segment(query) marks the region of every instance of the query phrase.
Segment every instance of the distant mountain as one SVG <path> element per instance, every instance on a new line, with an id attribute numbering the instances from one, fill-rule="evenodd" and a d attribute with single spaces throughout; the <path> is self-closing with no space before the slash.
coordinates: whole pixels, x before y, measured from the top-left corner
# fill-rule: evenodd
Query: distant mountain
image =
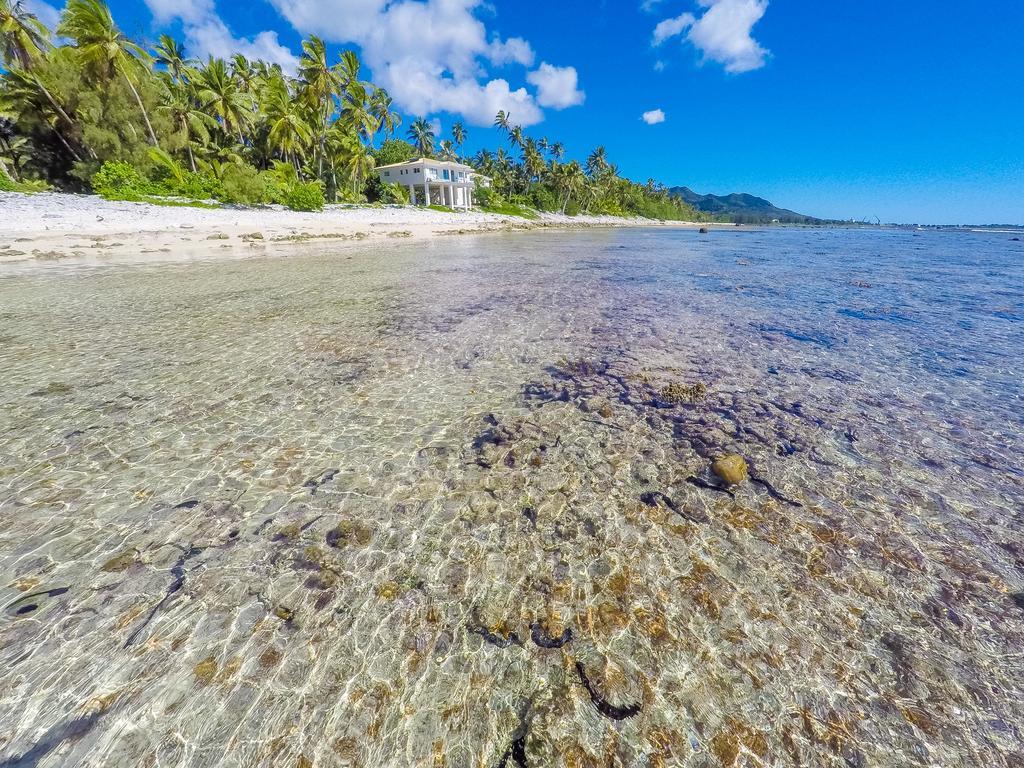
<path id="1" fill-rule="evenodd" d="M 809 224 L 822 223 L 822 220 L 777 207 L 767 200 L 747 194 L 737 193 L 721 196 L 709 194 L 701 196 L 685 186 L 670 188 L 670 194 L 679 197 L 699 211 L 736 223 L 757 224 L 767 224 L 771 222 Z"/>

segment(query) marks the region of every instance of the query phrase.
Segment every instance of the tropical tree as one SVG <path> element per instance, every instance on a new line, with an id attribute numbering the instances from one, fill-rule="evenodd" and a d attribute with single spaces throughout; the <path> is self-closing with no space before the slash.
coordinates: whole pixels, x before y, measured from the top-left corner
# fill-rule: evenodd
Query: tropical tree
<path id="1" fill-rule="evenodd" d="M 308 111 L 303 109 L 301 103 L 291 97 L 287 84 L 281 75 L 271 79 L 266 86 L 263 103 L 269 125 L 268 140 L 273 150 L 277 151 L 299 171 L 300 167 L 299 156 L 312 143 L 314 130 L 307 118 Z"/>
<path id="2" fill-rule="evenodd" d="M 452 142 L 457 152 L 460 152 L 467 138 L 467 132 L 465 126 L 461 121 L 457 121 L 452 126 L 451 130 L 452 138 Z"/>
<path id="3" fill-rule="evenodd" d="M 418 118 L 410 127 L 407 133 L 408 137 L 422 157 L 428 157 L 432 156 L 434 149 L 435 134 L 431 124 L 422 118 Z"/>
<path id="4" fill-rule="evenodd" d="M 237 137 L 240 144 L 245 144 L 243 129 L 247 124 L 252 111 L 253 103 L 251 97 L 240 90 L 237 81 L 232 77 L 224 60 L 211 57 L 197 73 L 197 96 L 204 109 L 221 124 L 224 135 Z"/>
<path id="5" fill-rule="evenodd" d="M 69 0 L 57 29 L 58 34 L 73 41 L 74 46 L 85 65 L 109 79 L 119 72 L 123 76 L 137 102 L 153 146 L 158 147 L 159 143 L 144 104 L 132 76 L 141 69 L 148 71 L 149 54 L 141 47 L 124 36 L 115 23 L 108 7 L 102 0 Z"/>
<path id="6" fill-rule="evenodd" d="M 21 0 L 0 0 L 0 51 L 4 65 L 9 68 L 15 66 L 25 69 L 31 69 L 35 61 L 49 45 L 49 32 L 36 16 L 30 12 Z"/>
<path id="7" fill-rule="evenodd" d="M 299 76 L 302 83 L 301 95 L 312 110 L 316 118 L 315 123 L 318 174 L 322 177 L 327 153 L 326 142 L 332 114 L 336 111 L 335 100 L 342 88 L 342 74 L 339 67 L 329 64 L 325 42 L 320 38 L 313 36 L 302 44 L 302 55 L 299 61 Z"/>
<path id="8" fill-rule="evenodd" d="M 154 51 L 156 63 L 164 67 L 171 79 L 172 83 L 180 83 L 184 82 L 191 63 L 186 57 L 184 49 L 178 41 L 166 34 L 162 34 Z"/>
<path id="9" fill-rule="evenodd" d="M 185 146 L 190 168 L 193 173 L 198 172 L 193 148 L 196 143 L 207 143 L 210 139 L 210 132 L 216 129 L 218 124 L 214 117 L 202 110 L 196 103 L 189 92 L 182 85 L 171 89 L 167 102 L 159 107 L 158 111 L 167 116 L 170 120 L 182 133 L 185 139 Z"/>
<path id="10" fill-rule="evenodd" d="M 376 88 L 372 93 L 370 99 L 370 108 L 373 114 L 377 118 L 378 124 L 384 131 L 386 141 L 391 138 L 395 130 L 401 123 L 402 117 L 394 110 L 392 98 L 384 88 Z"/>

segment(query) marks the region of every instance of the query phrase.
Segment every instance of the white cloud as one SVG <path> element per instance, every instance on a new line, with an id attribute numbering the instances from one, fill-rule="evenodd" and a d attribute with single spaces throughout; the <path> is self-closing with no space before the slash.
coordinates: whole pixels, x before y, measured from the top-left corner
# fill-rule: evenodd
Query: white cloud
<path id="1" fill-rule="evenodd" d="M 36 16 L 48 29 L 54 30 L 58 24 L 60 19 L 60 13 L 58 9 L 41 0 L 25 0 L 25 6 L 29 12 Z"/>
<path id="2" fill-rule="evenodd" d="M 485 66 L 532 65 L 535 58 L 531 45 L 521 37 L 504 40 L 489 34 L 485 25 L 475 14 L 485 6 L 484 0 L 270 0 L 271 4 L 302 34 L 317 34 L 334 43 L 358 43 L 376 83 L 387 89 L 400 108 L 417 116 L 442 111 L 460 114 L 473 125 L 490 125 L 499 109 L 509 113 L 513 122 L 527 127 L 544 119 L 539 102 L 526 88 L 513 86 L 504 78 L 488 78 Z"/>
<path id="3" fill-rule="evenodd" d="M 686 12 L 678 17 L 663 20 L 654 30 L 653 45 L 659 45 L 666 40 L 686 32 L 686 39 L 703 53 L 705 60 L 710 60 L 723 64 L 728 73 L 743 73 L 763 67 L 769 54 L 752 36 L 752 28 L 764 16 L 768 6 L 768 0 L 698 0 L 699 5 L 707 10 L 699 19 Z"/>
<path id="4" fill-rule="evenodd" d="M 696 20 L 693 14 L 683 12 L 680 16 L 663 20 L 655 27 L 653 42 L 655 46 L 659 45 L 670 38 L 678 35 L 694 24 Z"/>
<path id="5" fill-rule="evenodd" d="M 527 81 L 537 88 L 537 101 L 540 106 L 553 108 L 559 110 L 582 104 L 585 99 L 585 93 L 578 89 L 578 73 L 574 67 L 558 67 L 542 62 L 539 68 L 527 75 Z"/>
<path id="6" fill-rule="evenodd" d="M 659 109 L 655 109 L 655 110 L 644 112 L 641 119 L 648 125 L 654 125 L 664 123 L 666 119 L 666 116 L 663 110 Z"/>
<path id="7" fill-rule="evenodd" d="M 235 37 L 222 19 L 217 15 L 213 0 L 145 0 L 157 23 L 164 24 L 177 20 L 181 21 L 185 35 L 185 44 L 189 54 L 203 58 L 210 56 L 225 59 L 239 52 L 250 59 L 259 59 L 278 64 L 287 72 L 294 73 L 297 67 L 297 58 L 289 49 L 280 43 L 277 33 L 273 31 L 264 31 L 251 38 Z"/>
<path id="8" fill-rule="evenodd" d="M 488 57 L 494 65 L 499 65 L 515 63 L 526 67 L 533 66 L 535 55 L 528 41 L 521 38 L 511 38 L 505 41 L 497 39 L 493 40 L 490 46 Z"/>

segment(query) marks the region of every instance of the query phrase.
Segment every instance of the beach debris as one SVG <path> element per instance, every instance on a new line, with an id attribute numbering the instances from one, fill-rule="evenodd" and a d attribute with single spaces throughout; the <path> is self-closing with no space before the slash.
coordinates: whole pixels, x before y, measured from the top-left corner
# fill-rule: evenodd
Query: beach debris
<path id="1" fill-rule="evenodd" d="M 228 234 L 222 233 L 215 233 L 207 236 L 206 240 L 210 241 L 225 240 L 229 240 L 230 238 Z"/>
<path id="2" fill-rule="evenodd" d="M 599 712 L 610 719 L 619 721 L 634 717 L 642 711 L 642 705 L 638 703 L 624 706 L 613 705 L 601 696 L 587 676 L 586 671 L 582 662 L 576 661 L 576 668 L 578 675 L 592 702 Z"/>
<path id="3" fill-rule="evenodd" d="M 710 230 L 706 227 L 702 227 L 698 230 L 700 234 L 708 234 Z"/>
<path id="4" fill-rule="evenodd" d="M 733 486 L 738 485 L 746 481 L 749 477 L 749 473 L 746 460 L 741 456 L 737 454 L 731 454 L 716 459 L 712 464 L 712 470 L 714 474 L 728 486 Z"/>
<path id="5" fill-rule="evenodd" d="M 691 385 L 687 385 L 677 382 L 671 382 L 660 390 L 658 396 L 661 401 L 674 405 L 689 404 L 706 397 L 708 391 L 706 385 L 701 382 Z"/>

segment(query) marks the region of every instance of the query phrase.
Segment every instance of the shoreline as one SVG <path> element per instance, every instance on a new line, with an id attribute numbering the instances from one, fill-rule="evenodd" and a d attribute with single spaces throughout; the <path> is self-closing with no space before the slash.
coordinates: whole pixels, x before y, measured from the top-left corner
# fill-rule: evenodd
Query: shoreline
<path id="1" fill-rule="evenodd" d="M 408 206 L 368 206 L 330 205 L 318 213 L 300 213 L 281 208 L 225 208 L 209 209 L 109 201 L 96 196 L 59 193 L 0 193 L 0 264 L 25 262 L 96 263 L 145 260 L 145 256 L 204 258 L 217 255 L 233 258 L 265 253 L 271 245 L 332 244 L 368 244 L 394 241 L 429 240 L 439 237 L 523 231 L 636 227 L 701 228 L 734 229 L 729 225 L 601 216 L 568 216 L 541 212 L 535 220 L 482 212 L 447 212 Z"/>

